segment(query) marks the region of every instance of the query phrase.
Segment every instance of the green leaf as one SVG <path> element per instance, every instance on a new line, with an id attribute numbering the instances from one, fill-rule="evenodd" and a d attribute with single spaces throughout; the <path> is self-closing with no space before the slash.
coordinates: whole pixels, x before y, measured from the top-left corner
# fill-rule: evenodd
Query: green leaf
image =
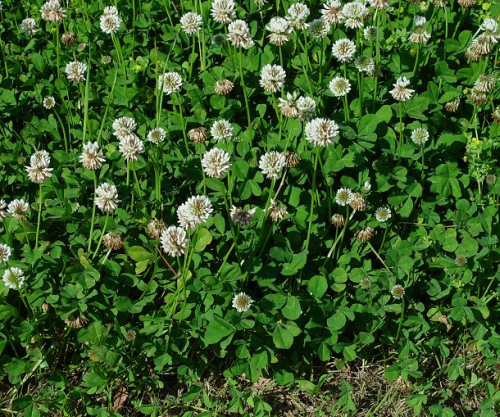
<path id="1" fill-rule="evenodd" d="M 299 271 L 306 265 L 307 259 L 308 250 L 303 250 L 302 252 L 293 255 L 292 261 L 283 265 L 282 275 L 288 276 L 296 274 Z"/>
<path id="2" fill-rule="evenodd" d="M 328 288 L 327 279 L 323 276 L 317 275 L 312 277 L 310 281 L 308 283 L 308 291 L 313 295 L 318 298 L 321 298 L 326 292 Z"/>
<path id="3" fill-rule="evenodd" d="M 293 342 L 293 337 L 292 333 L 287 330 L 287 329 L 280 325 L 278 325 L 275 329 L 274 333 L 273 334 L 273 340 L 276 347 L 282 349 L 288 349 L 292 346 Z"/>
<path id="4" fill-rule="evenodd" d="M 299 318 L 301 314 L 301 308 L 299 300 L 294 296 L 290 296 L 292 297 L 289 297 L 285 306 L 282 310 L 282 313 L 284 317 L 290 320 L 295 320 Z"/>
<path id="5" fill-rule="evenodd" d="M 195 250 L 196 252 L 200 252 L 204 250 L 212 241 L 212 236 L 210 232 L 206 229 L 204 228 L 200 228 L 202 229 L 199 229 L 196 235 L 194 242 L 195 246 Z"/>
<path id="6" fill-rule="evenodd" d="M 211 321 L 207 327 L 205 334 L 204 339 L 207 344 L 214 344 L 219 342 L 223 339 L 234 333 L 235 329 L 234 326 L 220 317 L 214 315 L 214 320 Z"/>
<path id="7" fill-rule="evenodd" d="M 149 260 L 152 259 L 153 255 L 149 251 L 142 247 L 138 246 L 133 246 L 129 248 L 128 247 L 127 252 L 128 256 L 136 262 Z"/>
<path id="8" fill-rule="evenodd" d="M 346 323 L 346 318 L 344 314 L 340 312 L 338 312 L 333 315 L 327 320 L 327 325 L 329 329 L 333 332 L 335 332 L 343 328 Z"/>

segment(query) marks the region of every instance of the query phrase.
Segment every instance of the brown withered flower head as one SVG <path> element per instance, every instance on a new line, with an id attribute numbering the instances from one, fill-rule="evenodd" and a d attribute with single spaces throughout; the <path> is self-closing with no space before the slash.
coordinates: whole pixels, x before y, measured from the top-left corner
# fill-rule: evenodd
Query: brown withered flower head
<path id="1" fill-rule="evenodd" d="M 160 220 L 156 218 L 154 218 L 148 223 L 147 228 L 148 234 L 150 235 L 152 239 L 158 240 L 163 232 L 166 228 L 166 226 L 163 220 Z"/>
<path id="2" fill-rule="evenodd" d="M 207 132 L 206 128 L 202 127 L 197 127 L 199 128 L 194 128 L 190 130 L 189 129 L 188 135 L 191 141 L 195 142 L 196 143 L 202 143 L 207 140 Z"/>
<path id="3" fill-rule="evenodd" d="M 298 166 L 301 162 L 301 158 L 297 153 L 288 150 L 288 151 L 285 152 L 286 163 L 289 168 L 292 168 Z"/>
<path id="4" fill-rule="evenodd" d="M 103 236 L 103 244 L 109 249 L 114 250 L 118 250 L 122 248 L 124 244 L 124 241 L 120 234 L 115 232 L 110 232 Z"/>
<path id="5" fill-rule="evenodd" d="M 234 87 L 234 83 L 227 79 L 222 79 L 224 80 L 219 80 L 215 82 L 214 88 L 217 95 L 227 95 L 232 91 Z"/>
<path id="6" fill-rule="evenodd" d="M 70 31 L 66 32 L 61 36 L 61 41 L 64 45 L 69 46 L 70 46 L 76 42 L 77 41 L 77 37 L 75 33 Z"/>
<path id="7" fill-rule="evenodd" d="M 344 226 L 345 224 L 345 218 L 342 214 L 338 214 L 338 213 L 332 216 L 330 221 L 336 228 L 340 228 Z"/>
<path id="8" fill-rule="evenodd" d="M 366 226 L 367 227 L 362 227 L 358 229 L 355 233 L 355 237 L 359 240 L 363 242 L 367 242 L 368 241 L 373 237 L 374 233 L 374 229 L 370 227 Z"/>

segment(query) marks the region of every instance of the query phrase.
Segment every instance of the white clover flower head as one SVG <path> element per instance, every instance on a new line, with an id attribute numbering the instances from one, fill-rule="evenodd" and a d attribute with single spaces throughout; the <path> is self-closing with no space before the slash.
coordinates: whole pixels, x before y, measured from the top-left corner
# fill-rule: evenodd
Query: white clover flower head
<path id="1" fill-rule="evenodd" d="M 480 27 L 481 30 L 485 31 L 496 32 L 498 28 L 498 23 L 492 18 L 486 18 L 483 22 Z"/>
<path id="2" fill-rule="evenodd" d="M 376 26 L 368 26 L 364 28 L 363 33 L 365 39 L 369 41 L 373 41 L 376 40 L 377 36 L 378 30 Z"/>
<path id="3" fill-rule="evenodd" d="M 275 92 L 279 90 L 283 85 L 285 81 L 286 75 L 285 71 L 281 66 L 277 65 L 271 65 L 269 64 L 264 66 L 261 72 L 260 77 L 260 84 L 264 89 L 266 91 L 271 92 Z"/>
<path id="4" fill-rule="evenodd" d="M 15 267 L 12 267 L 5 270 L 3 276 L 3 281 L 6 286 L 11 289 L 15 290 L 19 290 L 24 286 L 25 280 L 23 271 L 19 268 Z"/>
<path id="5" fill-rule="evenodd" d="M 311 119 L 314 115 L 316 108 L 316 103 L 313 98 L 307 97 L 299 97 L 297 101 L 297 108 L 299 111 L 299 116 L 301 120 L 305 120 L 306 121 Z"/>
<path id="6" fill-rule="evenodd" d="M 288 213 L 286 207 L 279 204 L 274 200 L 276 199 L 271 199 L 271 202 L 268 210 L 268 214 L 272 221 L 276 223 L 277 222 L 281 221 Z"/>
<path id="7" fill-rule="evenodd" d="M 394 299 L 399 300 L 403 298 L 405 294 L 405 290 L 403 286 L 399 285 L 396 285 L 392 288 L 391 293 L 394 298 Z"/>
<path id="8" fill-rule="evenodd" d="M 52 176 L 51 172 L 53 169 L 48 167 L 50 162 L 50 158 L 49 154 L 45 151 L 37 151 L 31 156 L 30 161 L 30 165 L 25 167 L 29 177 L 31 181 L 35 183 L 40 184 L 44 182 Z"/>
<path id="9" fill-rule="evenodd" d="M 112 34 L 117 32 L 122 22 L 122 19 L 116 14 L 103 14 L 100 18 L 100 26 L 102 31 L 108 34 Z"/>
<path id="10" fill-rule="evenodd" d="M 43 4 L 40 10 L 41 16 L 43 20 L 48 21 L 53 23 L 57 23 L 61 21 L 66 18 L 65 14 L 66 10 L 62 9 L 59 0 L 50 0 Z"/>
<path id="11" fill-rule="evenodd" d="M 243 292 L 238 293 L 240 294 L 235 295 L 232 301 L 232 306 L 239 312 L 244 312 L 250 309 L 251 305 L 252 305 L 253 301 L 250 296 L 249 296 Z"/>
<path id="12" fill-rule="evenodd" d="M 72 82 L 78 83 L 82 81 L 85 81 L 85 75 L 87 70 L 87 66 L 85 63 L 77 61 L 73 61 L 71 62 L 70 62 L 66 65 L 65 70 L 68 79 L 74 81 Z"/>
<path id="13" fill-rule="evenodd" d="M 308 29 L 308 31 L 312 38 L 319 39 L 325 38 L 328 34 L 330 29 L 330 25 L 324 18 L 320 18 L 314 20 L 310 22 Z"/>
<path id="14" fill-rule="evenodd" d="M 37 22 L 32 18 L 25 18 L 21 23 L 21 27 L 24 32 L 28 35 L 30 36 L 34 35 L 37 31 L 38 30 L 37 26 Z"/>
<path id="15" fill-rule="evenodd" d="M 483 74 L 478 78 L 474 84 L 474 89 L 478 91 L 486 93 L 490 93 L 494 88 L 496 84 L 497 80 L 496 76 L 495 75 Z"/>
<path id="16" fill-rule="evenodd" d="M 96 188 L 95 193 L 96 193 L 95 204 L 98 208 L 105 212 L 108 212 L 116 209 L 120 200 L 118 200 L 118 195 L 116 186 L 105 182 L 101 184 Z"/>
<path id="17" fill-rule="evenodd" d="M 182 30 L 189 35 L 192 35 L 196 33 L 201 29 L 203 25 L 203 21 L 202 16 L 193 12 L 189 12 L 181 17 L 180 21 Z"/>
<path id="18" fill-rule="evenodd" d="M 418 27 L 419 27 L 423 26 L 426 22 L 427 21 L 425 17 L 423 16 L 415 16 L 413 20 L 414 25 Z"/>
<path id="19" fill-rule="evenodd" d="M 299 110 L 297 106 L 298 92 L 294 91 L 293 93 L 286 93 L 285 98 L 279 97 L 279 102 L 278 106 L 284 116 L 288 118 L 295 118 L 299 116 Z"/>
<path id="20" fill-rule="evenodd" d="M 254 42 L 251 37 L 250 30 L 247 23 L 244 21 L 239 19 L 232 22 L 228 25 L 228 39 L 232 46 L 247 49 L 254 45 Z"/>
<path id="21" fill-rule="evenodd" d="M 116 7 L 114 6 L 108 6 L 104 8 L 103 15 L 119 16 L 118 15 L 118 11 Z"/>
<path id="22" fill-rule="evenodd" d="M 377 221 L 381 222 L 385 222 L 391 218 L 391 213 L 392 213 L 390 208 L 386 206 L 384 206 L 376 209 L 375 214 Z"/>
<path id="23" fill-rule="evenodd" d="M 104 64 L 108 64 L 112 62 L 112 57 L 108 55 L 105 55 L 101 57 L 101 62 Z"/>
<path id="24" fill-rule="evenodd" d="M 341 22 L 344 18 L 342 10 L 342 3 L 338 0 L 327 0 L 323 5 L 323 10 L 322 8 L 321 13 L 326 22 L 330 24 L 337 24 Z"/>
<path id="25" fill-rule="evenodd" d="M 6 244 L 0 244 L 0 262 L 6 263 L 10 259 L 12 252 L 11 253 L 11 248 Z"/>
<path id="26" fill-rule="evenodd" d="M 273 17 L 270 21 L 266 28 L 270 33 L 268 37 L 271 43 L 278 46 L 282 46 L 290 39 L 290 35 L 293 29 L 290 27 L 289 22 L 285 19 L 281 17 Z"/>
<path id="27" fill-rule="evenodd" d="M 427 129 L 423 128 L 417 128 L 412 131 L 411 136 L 412 141 L 417 145 L 420 146 L 424 145 L 429 139 L 429 133 Z"/>
<path id="28" fill-rule="evenodd" d="M 332 49 L 332 53 L 335 58 L 339 61 L 343 63 L 344 62 L 348 62 L 352 60 L 356 52 L 356 47 L 355 43 L 350 40 L 346 38 L 342 38 L 333 43 Z"/>
<path id="29" fill-rule="evenodd" d="M 191 197 L 177 209 L 177 215 L 180 226 L 186 229 L 193 229 L 199 224 L 204 223 L 210 216 L 213 210 L 211 201 L 205 196 L 196 195 Z"/>
<path id="30" fill-rule="evenodd" d="M 83 151 L 79 158 L 83 166 L 87 169 L 92 170 L 100 169 L 105 161 L 105 158 L 103 153 L 100 149 L 98 142 L 88 142 L 83 145 Z"/>
<path id="31" fill-rule="evenodd" d="M 235 10 L 235 4 L 233 0 L 213 0 L 211 8 L 211 14 L 214 19 L 217 23 L 229 23 L 234 20 L 236 15 Z"/>
<path id="32" fill-rule="evenodd" d="M 296 29 L 301 30 L 306 29 L 308 25 L 306 21 L 310 13 L 310 11 L 306 4 L 302 3 L 295 3 L 290 6 L 288 10 L 288 14 L 287 19 L 292 27 Z"/>
<path id="33" fill-rule="evenodd" d="M 177 92 L 182 88 L 183 80 L 180 74 L 176 72 L 168 72 L 163 74 L 158 77 L 158 89 L 163 90 L 164 93 L 169 95 Z"/>
<path id="34" fill-rule="evenodd" d="M 353 1 L 344 5 L 342 12 L 346 20 L 344 22 L 347 27 L 354 29 L 360 28 L 364 26 L 364 20 L 368 13 L 368 9 L 366 7 L 363 3 L 357 1 Z"/>
<path id="35" fill-rule="evenodd" d="M 369 0 L 370 6 L 371 6 L 378 10 L 387 9 L 389 6 L 389 1 L 387 0 Z"/>
<path id="36" fill-rule="evenodd" d="M 50 96 L 46 96 L 43 100 L 43 107 L 46 109 L 52 109 L 55 105 L 55 101 L 54 97 Z"/>
<path id="37" fill-rule="evenodd" d="M 226 140 L 231 140 L 233 136 L 233 129 L 229 121 L 222 119 L 223 120 L 218 120 L 214 122 L 210 131 L 211 134 L 216 141 Z"/>
<path id="38" fill-rule="evenodd" d="M 423 27 L 417 27 L 410 35 L 408 39 L 412 42 L 417 43 L 424 43 L 428 41 L 431 37 L 430 33 L 426 31 Z"/>
<path id="39" fill-rule="evenodd" d="M 7 204 L 4 199 L 0 199 L 0 222 L 4 220 L 6 218 L 7 214 L 6 208 L 7 206 Z"/>
<path id="40" fill-rule="evenodd" d="M 137 124 L 133 118 L 126 116 L 124 116 L 117 119 L 113 122 L 112 126 L 114 130 L 113 134 L 120 140 L 135 136 L 134 132 L 137 127 Z"/>
<path id="41" fill-rule="evenodd" d="M 22 199 L 15 199 L 9 203 L 7 208 L 7 212 L 12 215 L 12 217 L 20 221 L 22 221 L 26 219 L 26 214 L 29 210 L 29 206 L 27 202 L 26 202 Z"/>
<path id="42" fill-rule="evenodd" d="M 150 130 L 147 136 L 148 140 L 153 143 L 158 144 L 164 141 L 166 136 L 166 131 L 162 128 L 157 128 Z"/>
<path id="43" fill-rule="evenodd" d="M 336 203 L 342 206 L 344 206 L 349 205 L 352 201 L 354 197 L 354 194 L 350 189 L 343 187 L 337 191 L 335 199 Z"/>
<path id="44" fill-rule="evenodd" d="M 329 88 L 333 95 L 337 97 L 341 97 L 346 95 L 350 92 L 351 88 L 351 84 L 350 84 L 349 80 L 343 77 L 334 77 L 329 84 Z"/>
<path id="45" fill-rule="evenodd" d="M 323 118 L 316 118 L 308 122 L 307 122 L 305 127 L 306 139 L 307 140 L 313 143 L 317 146 L 326 146 L 334 143 L 337 141 L 339 134 L 339 127 L 335 121 Z"/>
<path id="46" fill-rule="evenodd" d="M 278 178 L 281 171 L 286 165 L 286 158 L 284 154 L 280 152 L 276 151 L 270 151 L 261 156 L 259 163 L 259 168 L 261 169 L 262 173 L 267 175 L 267 178 Z"/>
<path id="47" fill-rule="evenodd" d="M 410 82 L 406 77 L 399 77 L 393 85 L 394 89 L 390 91 L 390 93 L 396 101 L 405 101 L 409 100 L 412 96 L 415 90 L 407 88 Z"/>
<path id="48" fill-rule="evenodd" d="M 119 150 L 127 161 L 136 161 L 143 152 L 144 154 L 144 144 L 137 136 L 133 135 L 124 138 L 120 140 L 119 146 Z"/>
<path id="49" fill-rule="evenodd" d="M 181 227 L 175 226 L 170 226 L 164 230 L 161 234 L 160 241 L 162 245 L 164 252 L 173 257 L 175 257 L 183 255 L 187 246 L 189 242 L 186 236 L 186 230 Z"/>
<path id="50" fill-rule="evenodd" d="M 256 209 L 257 208 L 249 209 L 242 209 L 235 207 L 237 206 L 232 206 L 230 213 L 231 219 L 235 225 L 243 227 L 249 225 L 253 219 Z"/>
<path id="51" fill-rule="evenodd" d="M 368 74 L 374 73 L 373 72 L 375 68 L 375 66 L 374 59 L 368 56 L 360 55 L 362 56 L 357 57 L 354 62 L 355 66 L 360 72 L 364 72 Z"/>
<path id="52" fill-rule="evenodd" d="M 201 163 L 203 168 L 207 176 L 213 178 L 220 178 L 224 177 L 229 170 L 231 166 L 231 158 L 230 154 L 222 149 L 214 148 L 204 154 Z"/>

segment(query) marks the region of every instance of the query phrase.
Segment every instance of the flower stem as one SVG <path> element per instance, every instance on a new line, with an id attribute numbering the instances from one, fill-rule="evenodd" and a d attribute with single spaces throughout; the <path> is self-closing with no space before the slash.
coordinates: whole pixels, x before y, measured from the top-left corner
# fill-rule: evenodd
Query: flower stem
<path id="1" fill-rule="evenodd" d="M 109 218 L 109 210 L 106 214 L 105 223 L 101 234 L 99 239 L 98 244 L 94 253 L 92 257 L 92 259 L 94 259 L 99 249 L 104 235 L 106 230 Z"/>
<path id="2" fill-rule="evenodd" d="M 400 161 L 403 143 L 403 129 L 402 116 L 403 112 L 402 107 L 402 102 L 399 102 L 399 116 L 400 121 L 399 132 L 399 136 L 398 155 L 398 162 Z"/>
<path id="3" fill-rule="evenodd" d="M 316 149 L 314 167 L 313 176 L 313 180 L 311 198 L 308 229 L 306 241 L 305 245 L 305 249 L 308 250 L 312 228 L 313 213 L 314 207 L 315 196 L 317 183 L 316 179 L 318 163 L 320 155 L 322 148 L 318 146 Z"/>
<path id="4" fill-rule="evenodd" d="M 242 48 L 239 48 L 239 53 L 240 73 L 241 81 L 243 90 L 246 108 L 248 122 L 248 126 L 250 134 L 250 146 L 252 146 L 253 137 L 252 132 L 252 126 L 250 113 L 250 109 L 245 85 L 243 73 L 242 52 Z"/>
<path id="5" fill-rule="evenodd" d="M 39 202 L 38 209 L 37 226 L 35 242 L 35 249 L 38 249 L 39 233 L 41 220 L 42 202 L 42 183 L 40 183 L 39 186 Z"/>
<path id="6" fill-rule="evenodd" d="M 404 317 L 405 303 L 404 297 L 402 300 L 401 311 L 401 315 L 399 324 L 396 336 L 395 343 L 397 343 L 399 338 L 400 332 L 401 330 Z"/>

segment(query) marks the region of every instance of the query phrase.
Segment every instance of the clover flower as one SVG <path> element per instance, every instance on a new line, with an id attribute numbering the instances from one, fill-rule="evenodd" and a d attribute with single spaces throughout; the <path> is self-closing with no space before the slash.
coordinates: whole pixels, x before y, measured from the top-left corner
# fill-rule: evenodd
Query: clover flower
<path id="1" fill-rule="evenodd" d="M 95 205 L 100 209 L 105 212 L 113 211 L 117 208 L 119 203 L 117 190 L 116 186 L 105 182 L 98 186 L 95 191 L 96 195 L 95 201 Z"/>
<path id="2" fill-rule="evenodd" d="M 335 199 L 336 203 L 342 206 L 345 206 L 350 204 L 353 199 L 353 194 L 351 190 L 343 187 L 338 190 L 336 194 Z"/>
<path id="3" fill-rule="evenodd" d="M 103 237 L 103 243 L 105 247 L 111 250 L 117 250 L 121 249 L 124 245 L 124 241 L 120 234 L 115 232 L 108 232 L 110 233 L 106 233 Z"/>
<path id="4" fill-rule="evenodd" d="M 237 206 L 232 206 L 230 213 L 231 219 L 235 225 L 243 227 L 249 225 L 253 219 L 255 214 L 256 208 L 250 209 L 242 209 L 235 207 Z"/>
<path id="5" fill-rule="evenodd" d="M 337 214 L 332 215 L 330 221 L 334 227 L 339 228 L 343 227 L 345 224 L 345 217 L 341 214 L 335 213 Z"/>
<path id="6" fill-rule="evenodd" d="M 10 259 L 12 252 L 11 253 L 11 248 L 6 244 L 0 244 L 0 262 L 6 263 Z"/>
<path id="7" fill-rule="evenodd" d="M 384 206 L 376 209 L 375 214 L 377 221 L 381 222 L 385 222 L 391 218 L 391 210 L 389 207 L 385 206 Z"/>
<path id="8" fill-rule="evenodd" d="M 286 93 L 285 98 L 279 97 L 279 102 L 278 107 L 286 118 L 295 118 L 299 116 L 299 110 L 297 106 L 298 92 L 292 93 Z"/>
<path id="9" fill-rule="evenodd" d="M 182 30 L 189 35 L 192 35 L 198 32 L 202 27 L 203 23 L 202 16 L 196 13 L 192 12 L 188 12 L 188 13 L 182 16 L 180 20 Z"/>
<path id="10" fill-rule="evenodd" d="M 177 213 L 179 224 L 186 229 L 193 229 L 199 224 L 204 223 L 210 216 L 213 210 L 211 201 L 205 196 L 196 195 L 191 197 L 177 209 Z"/>
<path id="11" fill-rule="evenodd" d="M 43 100 L 43 107 L 47 109 L 52 109 L 55 105 L 55 101 L 54 97 L 50 96 L 45 96 Z"/>
<path id="12" fill-rule="evenodd" d="M 425 144 L 429 139 L 429 133 L 427 129 L 421 128 L 417 128 L 412 131 L 411 138 L 412 140 L 415 144 L 420 146 Z"/>
<path id="13" fill-rule="evenodd" d="M 166 226 L 163 220 L 157 219 L 158 218 L 155 218 L 151 219 L 147 226 L 147 230 L 149 235 L 154 239 L 157 240 L 161 237 L 162 233 L 166 230 Z"/>
<path id="14" fill-rule="evenodd" d="M 317 146 L 326 146 L 334 143 L 338 139 L 339 131 L 339 127 L 335 121 L 322 118 L 316 118 L 306 123 L 305 130 L 307 140 L 313 143 Z"/>
<path id="15" fill-rule="evenodd" d="M 194 128 L 189 130 L 188 135 L 191 141 L 195 143 L 202 143 L 207 140 L 207 132 L 206 128 L 202 127 L 197 127 L 199 128 Z"/>
<path id="16" fill-rule="evenodd" d="M 225 139 L 230 140 L 233 136 L 233 129 L 229 121 L 223 119 L 215 121 L 211 128 L 210 132 L 214 139 L 218 141 L 225 140 Z"/>
<path id="17" fill-rule="evenodd" d="M 49 154 L 45 151 L 37 151 L 31 156 L 30 161 L 30 165 L 25 167 L 29 177 L 31 181 L 35 183 L 40 184 L 44 182 L 52 176 L 51 172 L 53 169 L 48 167 L 50 162 L 50 158 Z"/>
<path id="18" fill-rule="evenodd" d="M 43 4 L 40 10 L 41 16 L 43 20 L 48 21 L 53 23 L 57 23 L 61 21 L 66 18 L 66 10 L 62 9 L 59 0 L 50 0 Z"/>
<path id="19" fill-rule="evenodd" d="M 267 174 L 267 178 L 278 178 L 281 171 L 286 165 L 286 158 L 284 154 L 280 152 L 274 151 L 270 151 L 261 156 L 259 163 L 259 167 L 263 174 Z"/>
<path id="20" fill-rule="evenodd" d="M 173 257 L 175 257 L 183 255 L 187 246 L 189 242 L 186 236 L 186 231 L 181 227 L 174 226 L 170 226 L 163 231 L 161 235 L 160 239 L 164 252 Z"/>
<path id="21" fill-rule="evenodd" d="M 333 95 L 337 97 L 341 97 L 346 95 L 350 92 L 351 88 L 351 85 L 348 79 L 341 77 L 336 77 L 331 80 L 331 81 L 329 85 L 329 88 Z"/>
<path id="22" fill-rule="evenodd" d="M 323 18 L 327 23 L 332 24 L 337 24 L 341 22 L 344 18 L 342 10 L 342 3 L 338 0 L 328 0 L 323 4 L 323 8 L 321 11 Z"/>
<path id="23" fill-rule="evenodd" d="M 32 18 L 25 18 L 21 23 L 21 27 L 24 32 L 28 35 L 30 36 L 34 35 L 37 31 L 38 30 L 36 21 Z"/>
<path id="24" fill-rule="evenodd" d="M 364 72 L 368 74 L 374 73 L 373 72 L 375 68 L 375 64 L 373 58 L 366 56 L 362 55 L 362 56 L 357 57 L 354 62 L 355 66 L 360 72 Z"/>
<path id="25" fill-rule="evenodd" d="M 309 8 L 303 3 L 295 3 L 290 6 L 288 10 L 288 14 L 287 19 L 293 28 L 301 30 L 306 29 L 308 25 L 306 21 L 310 13 Z"/>
<path id="26" fill-rule="evenodd" d="M 117 119 L 113 122 L 112 126 L 114 130 L 113 134 L 120 140 L 123 140 L 131 137 L 135 137 L 135 131 L 137 127 L 135 120 L 130 117 L 125 116 Z"/>
<path id="27" fill-rule="evenodd" d="M 346 38 L 342 38 L 333 43 L 332 49 L 332 53 L 335 58 L 339 61 L 343 63 L 344 62 L 348 62 L 352 60 L 356 51 L 355 43 L 350 40 Z"/>
<path id="28" fill-rule="evenodd" d="M 7 214 L 6 208 L 7 206 L 7 204 L 4 199 L 0 199 L 0 222 L 4 220 L 6 218 Z"/>
<path id="29" fill-rule="evenodd" d="M 320 18 L 314 20 L 309 24 L 308 31 L 311 37 L 315 39 L 321 39 L 326 37 L 327 36 L 330 29 L 330 25 L 324 18 Z"/>
<path id="30" fill-rule="evenodd" d="M 118 16 L 117 12 L 116 14 L 112 13 L 106 14 L 108 13 L 104 13 L 100 18 L 100 26 L 102 31 L 108 34 L 112 34 L 117 32 L 122 22 L 122 19 Z"/>
<path id="31" fill-rule="evenodd" d="M 275 92 L 279 90 L 283 85 L 286 77 L 286 73 L 282 67 L 278 65 L 271 65 L 269 64 L 264 66 L 261 72 L 260 79 L 260 84 L 266 91 L 271 92 Z"/>
<path id="32" fill-rule="evenodd" d="M 268 210 L 268 214 L 271 219 L 274 223 L 276 223 L 282 220 L 288 213 L 286 207 L 279 204 L 273 199 L 271 199 L 271 202 Z"/>
<path id="33" fill-rule="evenodd" d="M 232 306 L 239 312 L 244 312 L 248 310 L 251 306 L 253 302 L 253 300 L 248 295 L 243 292 L 240 293 L 236 295 L 235 295 L 232 302 Z"/>
<path id="34" fill-rule="evenodd" d="M 271 43 L 278 46 L 282 46 L 289 40 L 292 29 L 289 24 L 287 20 L 281 17 L 273 17 L 270 21 L 266 28 L 270 33 L 268 37 Z"/>
<path id="35" fill-rule="evenodd" d="M 26 219 L 26 214 L 29 210 L 29 206 L 27 202 L 26 202 L 22 199 L 15 199 L 9 203 L 7 208 L 7 212 L 12 215 L 12 217 L 20 221 L 22 221 Z"/>
<path id="36" fill-rule="evenodd" d="M 254 45 L 254 42 L 251 37 L 250 32 L 248 25 L 245 21 L 241 20 L 235 20 L 229 24 L 228 29 L 228 39 L 233 47 L 243 48 L 247 49 Z"/>
<path id="37" fill-rule="evenodd" d="M 363 243 L 368 241 L 373 237 L 374 233 L 374 229 L 370 227 L 366 226 L 367 227 L 362 227 L 357 230 L 354 234 L 357 239 L 363 242 Z"/>
<path id="38" fill-rule="evenodd" d="M 119 146 L 119 150 L 123 156 L 126 161 L 135 161 L 139 159 L 140 154 L 144 153 L 144 144 L 137 136 L 133 135 L 127 137 L 120 140 Z"/>
<path id="39" fill-rule="evenodd" d="M 65 70 L 68 79 L 74 81 L 72 82 L 78 83 L 82 81 L 85 81 L 85 74 L 87 70 L 87 65 L 84 63 L 77 61 L 73 61 L 71 62 L 70 62 L 66 65 Z"/>
<path id="40" fill-rule="evenodd" d="M 205 153 L 202 159 L 201 163 L 207 176 L 214 178 L 220 178 L 224 177 L 229 170 L 231 166 L 231 158 L 230 154 L 222 149 L 217 148 L 213 148 Z"/>
<path id="41" fill-rule="evenodd" d="M 158 144 L 164 141 L 166 136 L 166 131 L 162 128 L 157 128 L 150 130 L 147 136 L 148 140 L 153 143 Z"/>
<path id="42" fill-rule="evenodd" d="M 399 285 L 396 285 L 392 288 L 391 292 L 392 296 L 397 300 L 399 300 L 403 298 L 405 294 L 405 290 L 403 286 Z"/>
<path id="43" fill-rule="evenodd" d="M 21 269 L 16 267 L 11 267 L 13 268 L 6 269 L 3 275 L 3 280 L 5 285 L 9 288 L 16 290 L 20 290 L 24 286 L 25 280 L 24 274 Z"/>
<path id="44" fill-rule="evenodd" d="M 163 74 L 158 77 L 158 89 L 162 89 L 165 94 L 172 94 L 177 92 L 182 88 L 183 80 L 180 74 L 176 72 L 168 72 Z"/>
<path id="45" fill-rule="evenodd" d="M 233 0 L 213 0 L 211 7 L 211 14 L 214 20 L 218 23 L 229 23 L 234 20 L 236 15 L 235 10 L 235 4 Z"/>
<path id="46" fill-rule="evenodd" d="M 299 118 L 306 121 L 311 119 L 314 115 L 316 107 L 316 103 L 313 98 L 307 97 L 300 97 L 297 101 L 297 108 L 299 111 Z"/>
<path id="47" fill-rule="evenodd" d="M 364 26 L 364 20 L 368 13 L 368 9 L 366 7 L 363 3 L 356 1 L 348 3 L 343 6 L 342 12 L 346 20 L 345 20 L 344 24 L 349 28 L 355 29 L 360 28 Z"/>
<path id="48" fill-rule="evenodd" d="M 92 170 L 100 169 L 105 161 L 104 155 L 100 149 L 98 142 L 89 142 L 83 145 L 83 151 L 79 158 L 83 166 L 87 169 Z"/>
<path id="49" fill-rule="evenodd" d="M 409 100 L 412 96 L 415 90 L 407 88 L 410 82 L 406 77 L 399 77 L 394 85 L 393 83 L 394 88 L 390 92 L 394 99 L 401 102 Z"/>
<path id="50" fill-rule="evenodd" d="M 222 79 L 224 80 L 219 80 L 215 82 L 214 89 L 217 95 L 227 95 L 232 91 L 234 87 L 234 83 L 227 79 Z"/>

